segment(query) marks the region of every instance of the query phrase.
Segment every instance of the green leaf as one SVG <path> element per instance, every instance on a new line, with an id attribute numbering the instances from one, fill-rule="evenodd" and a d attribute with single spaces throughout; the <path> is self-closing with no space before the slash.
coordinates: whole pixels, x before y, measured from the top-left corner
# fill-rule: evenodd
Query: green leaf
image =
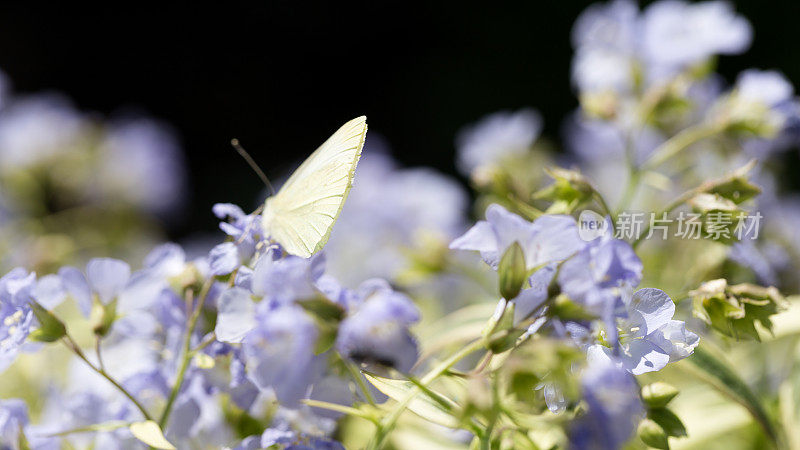
<path id="1" fill-rule="evenodd" d="M 554 167 L 546 170 L 547 174 L 554 179 L 554 183 L 540 190 L 533 194 L 533 199 L 540 200 L 548 200 L 554 202 L 545 212 L 551 214 L 557 214 L 561 213 L 568 214 L 572 212 L 581 205 L 586 203 L 591 200 L 594 189 L 585 177 L 579 171 L 566 169 L 558 167 Z"/>
<path id="2" fill-rule="evenodd" d="M 176 450 L 176 447 L 165 438 L 162 431 L 156 422 L 149 420 L 145 421 L 132 423 L 129 427 L 129 429 L 135 438 L 146 444 L 157 449 L 168 450 Z"/>
<path id="3" fill-rule="evenodd" d="M 667 450 L 669 449 L 668 439 L 664 430 L 655 422 L 649 419 L 645 419 L 640 422 L 637 433 L 642 441 L 649 446 L 660 449 Z"/>
<path id="4" fill-rule="evenodd" d="M 648 411 L 647 416 L 661 427 L 668 436 L 679 437 L 684 437 L 688 435 L 684 425 L 678 416 L 668 409 L 663 407 L 659 408 L 653 408 Z"/>
<path id="5" fill-rule="evenodd" d="M 53 437 L 64 436 L 76 433 L 97 432 L 101 432 L 112 431 L 121 428 L 128 427 L 132 423 L 125 421 L 111 421 L 103 423 L 95 424 L 67 430 L 46 435 L 49 437 Z"/>
<path id="6" fill-rule="evenodd" d="M 735 285 L 729 285 L 725 279 L 716 279 L 704 283 L 697 289 L 689 292 L 689 296 L 693 298 L 694 314 L 722 334 L 738 339 L 749 339 L 761 340 L 755 325 L 755 321 L 771 332 L 772 327 L 771 317 L 787 308 L 788 304 L 785 299 L 776 288 L 759 286 L 746 283 Z"/>
<path id="7" fill-rule="evenodd" d="M 763 429 L 770 440 L 777 445 L 778 441 L 777 429 L 758 398 L 747 385 L 728 365 L 717 358 L 700 346 L 696 348 L 693 355 L 686 360 L 700 370 L 709 383 L 719 391 L 746 408 Z"/>
<path id="8" fill-rule="evenodd" d="M 414 397 L 408 404 L 407 408 L 421 417 L 434 423 L 451 428 L 456 428 L 460 426 L 460 422 L 453 414 L 457 407 L 456 403 L 437 393 L 437 399 L 434 399 L 424 391 L 422 394 Z M 412 391 L 418 389 L 414 383 L 407 381 L 379 377 L 373 374 L 364 373 L 365 378 L 374 386 L 383 393 L 394 400 L 402 403 Z M 450 408 L 446 409 L 441 402 L 443 400 L 446 404 L 450 404 Z"/>
<path id="9" fill-rule="evenodd" d="M 660 408 L 666 406 L 679 392 L 675 387 L 667 383 L 661 382 L 655 382 L 642 387 L 642 398 L 649 408 Z"/>
<path id="10" fill-rule="evenodd" d="M 528 277 L 524 253 L 522 248 L 516 240 L 504 253 L 498 265 L 499 289 L 501 295 L 504 299 L 511 300 L 517 297 Z"/>
<path id="11" fill-rule="evenodd" d="M 36 302 L 32 302 L 31 305 L 34 313 L 39 323 L 39 328 L 30 334 L 30 339 L 42 342 L 54 342 L 60 339 L 66 335 L 66 328 L 63 322 L 49 311 Z"/>
<path id="12" fill-rule="evenodd" d="M 344 310 L 341 306 L 326 298 L 321 296 L 319 296 L 312 298 L 299 301 L 298 304 L 311 314 L 323 321 L 331 321 L 340 322 L 344 317 Z"/>

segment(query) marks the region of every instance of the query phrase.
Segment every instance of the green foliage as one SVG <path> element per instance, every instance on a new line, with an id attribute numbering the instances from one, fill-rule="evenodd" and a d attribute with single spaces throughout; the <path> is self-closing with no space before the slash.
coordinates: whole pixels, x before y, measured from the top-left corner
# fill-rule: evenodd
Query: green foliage
<path id="1" fill-rule="evenodd" d="M 667 434 L 661 426 L 654 421 L 646 418 L 640 422 L 637 433 L 640 439 L 649 446 L 659 449 L 669 449 Z"/>
<path id="2" fill-rule="evenodd" d="M 578 170 L 569 170 L 558 167 L 554 167 L 547 170 L 547 173 L 555 180 L 552 184 L 534 193 L 533 198 L 537 200 L 547 200 L 553 203 L 545 212 L 549 214 L 568 214 L 572 212 L 591 201 L 595 190 L 584 176 Z"/>
<path id="3" fill-rule="evenodd" d="M 768 331 L 772 332 L 771 316 L 787 308 L 786 300 L 775 287 L 764 287 L 746 283 L 734 285 L 729 285 L 725 279 L 716 279 L 704 283 L 697 289 L 692 291 L 688 294 L 693 298 L 694 315 L 713 327 L 717 331 L 727 336 L 737 339 L 754 339 L 760 341 L 760 336 L 755 324 L 758 323 Z"/>
<path id="4" fill-rule="evenodd" d="M 667 383 L 661 382 L 655 382 L 642 387 L 642 398 L 647 406 L 650 408 L 658 408 L 666 406 L 679 392 L 675 387 Z"/>
<path id="5" fill-rule="evenodd" d="M 34 331 L 30 334 L 29 338 L 35 341 L 51 343 L 57 341 L 66 335 L 66 327 L 64 323 L 49 311 L 36 302 L 32 302 L 31 305 L 34 313 L 39 323 L 39 328 Z"/>
<path id="6" fill-rule="evenodd" d="M 522 289 L 529 276 L 526 266 L 525 256 L 521 246 L 518 242 L 514 242 L 505 252 L 501 258 L 498 268 L 499 286 L 500 293 L 503 298 L 509 300 L 514 299 Z"/>

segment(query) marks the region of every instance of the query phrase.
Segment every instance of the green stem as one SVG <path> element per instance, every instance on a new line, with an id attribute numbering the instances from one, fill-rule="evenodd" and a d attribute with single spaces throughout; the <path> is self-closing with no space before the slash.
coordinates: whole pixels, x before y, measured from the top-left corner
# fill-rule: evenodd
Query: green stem
<path id="1" fill-rule="evenodd" d="M 396 422 L 409 404 L 422 391 L 417 386 L 407 394 L 407 395 L 396 407 L 391 414 L 384 418 L 379 425 L 377 430 L 367 448 L 371 450 L 376 450 L 382 448 L 388 434 L 393 428 Z M 485 340 L 479 339 L 470 344 L 439 364 L 419 380 L 421 384 L 428 385 L 451 368 L 461 360 L 473 353 L 484 348 Z"/>
<path id="2" fill-rule="evenodd" d="M 365 382 L 365 381 L 359 370 L 355 367 L 353 363 L 343 358 L 342 359 L 347 369 L 351 375 L 359 389 L 367 401 L 370 405 L 375 406 L 376 404 L 373 396 Z"/>
<path id="3" fill-rule="evenodd" d="M 152 418 L 142 404 L 129 392 L 109 374 L 102 368 L 97 366 L 90 361 L 88 359 L 79 346 L 69 334 L 66 334 L 62 342 L 80 358 L 87 366 L 107 380 L 133 403 L 141 413 L 146 420 L 152 420 Z"/>
<path id="4" fill-rule="evenodd" d="M 641 169 L 644 171 L 653 169 L 667 161 L 695 143 L 721 132 L 727 125 L 723 122 L 712 124 L 700 124 L 687 128 L 670 138 L 656 149 L 647 161 L 643 164 Z"/>
<path id="5" fill-rule="evenodd" d="M 168 398 L 167 403 L 161 416 L 158 423 L 160 428 L 164 430 L 168 422 L 175 401 L 179 393 L 185 378 L 188 367 L 193 353 L 191 350 L 191 340 L 207 296 L 215 278 L 210 277 L 203 286 L 200 293 L 198 302 L 188 322 L 183 344 L 183 355 L 175 383 Z"/>
<path id="6" fill-rule="evenodd" d="M 650 158 L 637 168 L 634 158 L 632 141 L 626 138 L 626 152 L 630 169 L 628 181 L 622 198 L 616 211 L 618 214 L 628 208 L 638 190 L 642 174 L 647 171 L 652 170 L 680 153 L 698 141 L 708 138 L 723 131 L 727 125 L 723 122 L 711 124 L 701 124 L 687 128 L 672 137 L 656 148 Z"/>
<path id="7" fill-rule="evenodd" d="M 615 217 L 628 208 L 633 200 L 638 189 L 641 177 L 641 173 L 638 168 L 631 168 L 626 186 L 615 213 Z"/>

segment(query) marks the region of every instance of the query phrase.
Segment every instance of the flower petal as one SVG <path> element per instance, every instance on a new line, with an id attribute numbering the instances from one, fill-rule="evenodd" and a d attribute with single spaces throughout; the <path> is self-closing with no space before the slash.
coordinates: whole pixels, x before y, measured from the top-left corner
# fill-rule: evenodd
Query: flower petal
<path id="1" fill-rule="evenodd" d="M 631 324 L 642 328 L 638 334 L 644 336 L 651 333 L 660 327 L 670 322 L 675 312 L 675 304 L 665 292 L 659 289 L 651 288 L 644 288 L 635 292 L 627 306 L 629 318 Z"/>
<path id="2" fill-rule="evenodd" d="M 97 293 L 102 303 L 106 304 L 116 297 L 119 292 L 123 289 L 129 280 L 131 273 L 130 266 L 123 261 L 110 258 L 94 258 L 87 265 L 87 276 L 88 282 L 93 291 Z"/>
<path id="3" fill-rule="evenodd" d="M 670 359 L 669 355 L 652 342 L 646 339 L 634 339 L 627 344 L 620 356 L 624 368 L 633 374 L 636 375 L 660 370 L 666 366 Z"/>
<path id="4" fill-rule="evenodd" d="M 217 339 L 222 342 L 235 343 L 241 343 L 244 337 L 255 325 L 255 305 L 250 296 L 249 292 L 240 288 L 231 288 L 222 293 L 218 300 L 218 314 L 215 332 Z"/>

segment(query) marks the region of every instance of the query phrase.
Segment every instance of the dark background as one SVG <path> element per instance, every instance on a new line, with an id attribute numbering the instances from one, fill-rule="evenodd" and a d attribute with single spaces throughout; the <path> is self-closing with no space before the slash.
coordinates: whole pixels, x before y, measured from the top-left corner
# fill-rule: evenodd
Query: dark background
<path id="1" fill-rule="evenodd" d="M 177 129 L 188 159 L 193 195 L 185 221 L 170 231 L 177 237 L 190 230 L 211 229 L 216 225 L 209 206 L 223 200 L 251 206 L 263 185 L 230 147 L 229 139 L 237 136 L 269 175 L 278 176 L 318 146 L 339 124 L 362 113 L 369 116 L 370 130 L 387 136 L 396 157 L 406 165 L 429 165 L 453 174 L 453 137 L 459 127 L 495 110 L 534 106 L 544 114 L 547 135 L 558 138 L 561 119 L 577 105 L 569 83 L 570 29 L 575 17 L 591 2 L 563 1 L 412 3 L 407 1 L 319 2 L 253 0 L 240 3 L 147 4 L 138 2 L 86 6 L 32 1 L 3 3 L 0 7 L 0 67 L 11 79 L 17 92 L 56 90 L 68 94 L 80 108 L 107 114 L 133 108 L 169 122 Z M 755 31 L 754 45 L 746 55 L 720 58 L 720 70 L 729 80 L 746 67 L 778 68 L 800 86 L 800 57 L 797 38 L 800 1 L 772 2 L 754 0 L 734 2 L 737 10 L 751 21 Z"/>

